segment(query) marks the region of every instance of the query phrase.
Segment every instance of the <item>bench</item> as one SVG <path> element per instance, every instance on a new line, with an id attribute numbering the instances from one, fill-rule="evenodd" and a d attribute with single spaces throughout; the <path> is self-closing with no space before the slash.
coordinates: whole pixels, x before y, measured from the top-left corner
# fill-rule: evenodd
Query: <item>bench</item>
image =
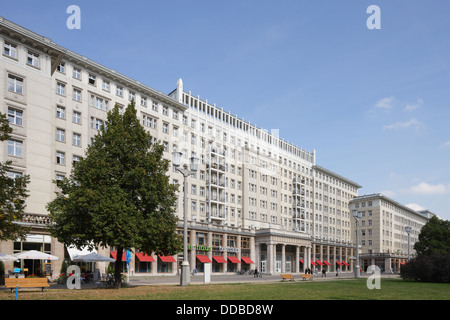
<path id="1" fill-rule="evenodd" d="M 292 274 L 281 274 L 281 278 L 283 281 L 288 280 L 293 280 L 295 279 Z"/>
<path id="2" fill-rule="evenodd" d="M 303 280 L 310 279 L 312 280 L 314 278 L 313 274 L 301 274 L 301 277 Z"/>
<path id="3" fill-rule="evenodd" d="M 15 289 L 17 285 L 21 288 L 34 288 L 41 287 L 43 292 L 45 287 L 50 287 L 49 282 L 48 284 L 47 278 L 5 278 L 5 287 L 7 288 L 11 288 L 11 292 Z"/>

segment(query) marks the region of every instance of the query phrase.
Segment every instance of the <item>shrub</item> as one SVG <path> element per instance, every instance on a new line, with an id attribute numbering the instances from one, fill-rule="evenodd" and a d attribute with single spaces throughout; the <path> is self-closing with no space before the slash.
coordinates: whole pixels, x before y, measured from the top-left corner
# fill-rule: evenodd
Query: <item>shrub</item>
<path id="1" fill-rule="evenodd" d="M 450 283 L 450 254 L 439 254 L 435 253 L 435 254 L 428 255 L 422 254 L 411 260 L 407 263 L 401 268 L 400 273 L 401 277 L 405 280 L 409 280 L 425 282 L 435 282 Z"/>

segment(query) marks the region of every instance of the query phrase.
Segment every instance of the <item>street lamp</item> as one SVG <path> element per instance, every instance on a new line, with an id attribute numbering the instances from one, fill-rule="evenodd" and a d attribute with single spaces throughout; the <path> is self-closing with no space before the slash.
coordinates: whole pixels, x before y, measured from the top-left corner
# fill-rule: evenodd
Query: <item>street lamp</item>
<path id="1" fill-rule="evenodd" d="M 359 219 L 362 218 L 362 212 L 360 211 L 353 210 L 353 217 L 355 218 L 356 224 L 356 257 L 355 276 L 356 278 L 360 278 L 361 274 L 360 276 L 359 256 Z"/>
<path id="2" fill-rule="evenodd" d="M 181 286 L 190 285 L 190 270 L 188 258 L 187 229 L 187 177 L 197 172 L 198 168 L 199 159 L 194 157 L 190 157 L 190 167 L 191 168 L 187 169 L 187 165 L 185 168 L 180 168 L 181 164 L 181 158 L 183 153 L 175 151 L 172 154 L 172 163 L 176 170 L 182 174 L 184 178 L 184 204 L 183 208 L 184 220 L 183 244 L 184 248 L 183 255 L 184 253 L 184 258 L 182 264 L 180 283 Z"/>
<path id="3" fill-rule="evenodd" d="M 410 226 L 406 226 L 405 229 L 406 233 L 407 231 L 408 237 L 408 261 L 410 261 L 410 234 L 412 231 L 412 227 Z"/>

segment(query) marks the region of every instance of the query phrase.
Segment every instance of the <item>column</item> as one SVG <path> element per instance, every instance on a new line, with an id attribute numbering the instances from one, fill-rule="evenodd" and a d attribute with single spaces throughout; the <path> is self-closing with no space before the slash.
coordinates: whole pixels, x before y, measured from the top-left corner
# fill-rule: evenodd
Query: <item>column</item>
<path id="1" fill-rule="evenodd" d="M 316 260 L 315 252 L 316 254 L 316 244 L 312 244 L 312 248 L 309 249 L 312 249 L 310 253 L 311 254 L 311 258 L 310 262 L 311 260 L 314 261 Z"/>
<path id="2" fill-rule="evenodd" d="M 297 273 L 301 272 L 300 271 L 300 267 L 299 269 L 300 264 L 300 260 L 299 262 L 300 256 L 300 246 L 296 246 L 295 259 L 295 268 L 294 272 Z"/>
<path id="3" fill-rule="evenodd" d="M 255 241 L 254 237 L 250 237 L 250 259 L 255 263 L 250 265 L 250 269 L 255 269 L 256 266 L 258 266 L 258 271 L 259 269 L 260 253 L 259 244 L 257 245 L 255 245 Z"/>
<path id="4" fill-rule="evenodd" d="M 285 263 L 286 265 L 285 249 L 286 245 L 284 244 L 282 244 L 281 247 L 282 258 L 281 263 L 281 273 L 285 273 L 286 272 Z"/>
<path id="5" fill-rule="evenodd" d="M 322 263 L 323 259 L 323 246 L 321 243 L 320 248 L 320 260 Z M 319 268 L 320 270 L 318 271 L 323 271 L 321 270 L 325 267 L 324 266 L 320 266 L 319 264 Z"/>
<path id="6" fill-rule="evenodd" d="M 191 244 L 193 249 L 189 251 L 190 250 L 188 250 L 190 269 L 191 274 L 196 267 L 196 251 L 195 246 L 196 248 L 196 231 L 191 229 L 189 237 L 190 237 L 190 244 Z"/>
<path id="7" fill-rule="evenodd" d="M 237 243 L 236 243 L 238 250 L 237 254 L 237 258 L 241 261 L 241 254 L 242 250 L 241 245 L 241 235 L 237 235 L 236 239 Z M 237 267 L 237 269 L 239 272 L 242 268 L 242 263 L 239 263 Z"/>
<path id="8" fill-rule="evenodd" d="M 270 243 L 267 243 L 267 270 L 269 274 L 273 274 L 274 272 L 274 263 L 276 260 L 276 251 L 274 249 L 274 244 Z"/>
<path id="9" fill-rule="evenodd" d="M 227 250 L 225 250 L 223 254 L 224 260 L 225 258 L 226 263 L 224 263 L 224 268 L 223 272 L 226 273 L 227 273 L 228 269 L 227 267 L 228 267 Z M 225 232 L 223 235 L 223 240 L 222 247 L 226 248 L 227 244 L 227 235 Z"/>

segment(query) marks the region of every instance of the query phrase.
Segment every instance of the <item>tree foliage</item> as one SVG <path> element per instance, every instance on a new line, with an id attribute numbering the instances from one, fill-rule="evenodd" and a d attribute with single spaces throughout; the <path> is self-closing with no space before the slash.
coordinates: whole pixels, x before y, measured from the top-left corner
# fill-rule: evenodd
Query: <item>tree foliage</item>
<path id="1" fill-rule="evenodd" d="M 174 214 L 176 203 L 176 187 L 170 183 L 167 173 L 170 161 L 163 159 L 163 145 L 152 142 L 152 137 L 146 132 L 137 119 L 135 106 L 133 101 L 127 108 L 123 115 L 119 115 L 119 110 L 117 106 L 109 113 L 106 124 L 95 137 L 93 143 L 88 147 L 85 157 L 75 164 L 70 177 L 58 183 L 60 190 L 55 199 L 47 205 L 53 222 L 52 233 L 61 242 L 75 245 L 79 248 L 83 246 L 108 246 L 117 248 L 117 257 L 115 271 L 116 286 L 120 288 L 122 265 L 121 260 L 124 250 L 134 248 L 146 253 L 152 253 L 168 255 L 177 253 L 181 248 L 181 240 L 175 231 L 177 218 Z"/>
<path id="2" fill-rule="evenodd" d="M 450 254 L 450 222 L 447 220 L 442 220 L 435 216 L 433 216 L 422 228 L 418 238 L 419 240 L 414 246 L 414 248 L 418 254 L 424 254 L 428 255 L 435 254 Z"/>
<path id="3" fill-rule="evenodd" d="M 0 241 L 10 240 L 14 240 L 25 237 L 28 229 L 22 225 L 16 223 L 21 220 L 25 209 L 25 200 L 28 196 L 27 189 L 26 189 L 30 179 L 29 175 L 24 175 L 10 178 L 7 173 L 12 171 L 12 161 L 7 161 L 0 164 Z M 12 131 L 7 118 L 4 114 L 0 113 L 0 141 L 8 140 Z"/>
<path id="4" fill-rule="evenodd" d="M 442 220 L 434 216 L 422 227 L 419 237 L 419 241 L 414 246 L 418 256 L 411 260 L 402 267 L 400 273 L 402 278 L 406 280 L 410 280 L 426 282 L 437 282 L 450 283 L 450 222 L 446 220 Z"/>

